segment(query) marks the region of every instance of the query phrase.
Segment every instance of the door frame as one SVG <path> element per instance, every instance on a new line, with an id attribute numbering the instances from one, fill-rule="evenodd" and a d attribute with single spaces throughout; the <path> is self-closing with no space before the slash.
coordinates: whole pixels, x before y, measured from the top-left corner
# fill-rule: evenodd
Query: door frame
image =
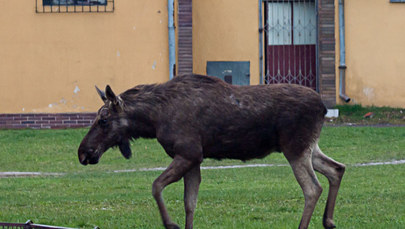
<path id="1" fill-rule="evenodd" d="M 292 2 L 299 2 L 304 1 L 302 0 L 261 0 L 264 4 L 264 29 L 264 42 L 265 46 L 264 51 L 264 61 L 265 77 L 263 78 L 267 78 L 266 77 L 268 73 L 267 71 L 268 67 L 267 68 L 268 60 L 268 42 L 267 21 L 269 16 L 268 13 L 268 3 L 271 2 L 277 3 Z M 318 11 L 319 7 L 318 4 L 318 0 L 313 0 L 315 7 L 316 29 L 315 28 L 316 33 L 315 54 L 315 71 L 316 77 L 315 82 L 316 86 L 316 90 L 319 94 L 320 90 L 319 84 L 320 82 L 319 78 L 320 78 L 319 72 L 320 74 L 319 61 L 319 15 Z M 310 0 L 303 0 L 309 2 Z"/>

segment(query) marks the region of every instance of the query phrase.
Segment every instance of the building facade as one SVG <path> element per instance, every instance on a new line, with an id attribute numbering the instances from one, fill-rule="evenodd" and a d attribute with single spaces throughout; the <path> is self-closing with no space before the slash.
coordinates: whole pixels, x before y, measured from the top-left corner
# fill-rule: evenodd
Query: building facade
<path id="1" fill-rule="evenodd" d="M 405 26 L 405 1 L 397 0 L 379 0 L 375 1 L 359 0 L 354 1 L 346 0 L 344 4 L 346 52 L 346 94 L 352 99 L 350 103 L 368 106 L 385 106 L 405 108 Z M 337 65 L 340 58 L 338 50 L 337 52 Z M 336 49 L 339 50 L 339 42 L 338 40 Z M 336 22 L 340 21 L 336 18 Z M 337 77 L 339 76 L 337 69 Z"/>
<path id="2" fill-rule="evenodd" d="M 342 71 L 341 54 L 340 5 L 343 5 L 345 26 L 345 73 L 344 92 L 355 104 L 382 106 L 405 107 L 404 75 L 405 71 L 405 34 L 401 29 L 404 22 L 405 4 L 380 1 L 359 0 L 346 2 L 335 0 L 300 0 L 296 1 L 278 0 L 201 0 L 100 0 L 96 1 L 50 0 L 16 1 L 0 0 L 0 7 L 4 10 L 0 17 L 0 128 L 51 128 L 88 126 L 102 103 L 94 89 L 94 84 L 101 88 L 108 84 L 118 93 L 139 84 L 162 83 L 179 74 L 192 73 L 215 75 L 232 84 L 247 85 L 274 83 L 297 83 L 310 87 L 319 92 L 328 108 L 344 102 L 340 99 L 342 90 L 339 83 Z"/>

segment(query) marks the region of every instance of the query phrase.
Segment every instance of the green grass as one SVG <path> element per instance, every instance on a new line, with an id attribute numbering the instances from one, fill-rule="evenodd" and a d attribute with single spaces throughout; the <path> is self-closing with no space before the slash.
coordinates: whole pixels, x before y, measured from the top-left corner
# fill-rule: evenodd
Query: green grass
<path id="1" fill-rule="evenodd" d="M 60 172 L 66 172 L 71 173 L 108 171 L 149 167 L 165 167 L 172 161 L 166 154 L 161 146 L 154 139 L 140 139 L 132 143 L 133 157 L 129 160 L 125 160 L 121 155 L 118 149 L 111 149 L 104 154 L 97 166 L 83 166 L 78 163 L 77 150 L 81 140 L 86 133 L 88 129 L 68 129 L 64 130 L 0 130 L 0 171 Z M 324 153 L 343 163 L 352 164 L 363 162 L 392 160 L 397 159 L 404 159 L 405 139 L 405 127 L 382 128 L 366 127 L 325 127 L 322 131 L 320 146 Z M 281 154 L 275 153 L 263 159 L 250 161 L 247 163 L 265 163 L 286 164 L 287 162 Z M 204 161 L 204 165 L 244 164 L 236 160 L 228 160 L 218 161 L 209 159 Z"/>
<path id="2" fill-rule="evenodd" d="M 0 130 L 0 171 L 24 171 L 65 172 L 64 176 L 9 178 L 0 179 L 0 222 L 24 222 L 29 219 L 37 223 L 85 228 L 148 228 L 161 228 L 160 216 L 151 194 L 151 183 L 161 172 L 108 173 L 114 170 L 166 166 L 171 161 L 155 140 L 140 139 L 132 144 L 134 156 L 131 160 L 125 160 L 116 149 L 105 153 L 99 164 L 95 166 L 83 166 L 78 163 L 77 149 L 81 139 L 86 133 L 86 129 L 67 130 Z M 320 145 L 324 152 L 335 159 L 349 165 L 343 181 L 336 208 L 335 220 L 339 228 L 405 228 L 405 181 L 405 165 L 391 165 L 367 167 L 358 167 L 350 166 L 357 163 L 405 159 L 405 127 L 376 128 L 370 127 L 325 127 L 322 133 Z M 297 228 L 304 204 L 302 192 L 289 167 L 269 167 L 220 170 L 203 170 L 198 204 L 195 217 L 195 228 Z M 164 196 L 173 220 L 184 226 L 183 193 L 182 183 L 178 182 L 165 189 Z M 327 179 L 318 175 L 325 190 L 318 204 L 309 228 L 321 228 L 323 211 L 327 194 Z M 283 164 L 287 163 L 281 154 L 273 154 L 263 160 L 255 160 L 247 163 L 266 163 Z M 206 160 L 203 165 L 236 164 L 242 162 L 226 160 L 222 161 Z"/>

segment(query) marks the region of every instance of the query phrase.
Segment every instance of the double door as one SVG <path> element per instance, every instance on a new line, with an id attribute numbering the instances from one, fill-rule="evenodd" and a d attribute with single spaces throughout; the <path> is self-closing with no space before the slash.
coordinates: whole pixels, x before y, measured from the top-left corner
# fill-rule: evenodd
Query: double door
<path id="1" fill-rule="evenodd" d="M 282 83 L 298 84 L 313 88 L 315 91 L 317 86 L 316 56 L 316 33 L 317 29 L 315 1 L 306 0 L 284 1 L 281 0 L 277 1 L 268 1 L 266 8 L 266 38 L 267 42 L 266 53 L 266 75 L 265 82 L 269 84 Z"/>

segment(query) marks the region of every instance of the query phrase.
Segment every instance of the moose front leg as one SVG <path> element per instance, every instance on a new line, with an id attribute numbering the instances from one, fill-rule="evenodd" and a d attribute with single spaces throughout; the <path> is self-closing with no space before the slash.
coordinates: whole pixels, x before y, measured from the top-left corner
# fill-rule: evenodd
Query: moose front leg
<path id="1" fill-rule="evenodd" d="M 188 229 L 192 229 L 193 227 L 193 221 L 194 211 L 196 207 L 199 187 L 201 180 L 200 169 L 200 165 L 196 165 L 189 171 L 185 174 L 184 179 L 184 200 L 186 216 L 186 224 L 185 228 Z"/>
<path id="2" fill-rule="evenodd" d="M 192 166 L 192 161 L 187 160 L 180 156 L 176 156 L 172 162 L 168 167 L 153 183 L 152 188 L 152 192 L 153 196 L 157 203 L 163 223 L 165 227 L 169 229 L 175 229 L 180 227 L 171 221 L 170 217 L 163 201 L 162 192 L 165 187 L 171 183 L 179 181 L 184 175 Z"/>
<path id="3" fill-rule="evenodd" d="M 199 166 L 201 162 L 202 155 L 199 150 L 197 154 L 188 154 L 185 156 L 183 156 L 184 149 L 191 149 L 191 147 L 187 147 L 187 145 L 179 145 L 176 147 L 178 154 L 174 158 L 172 162 L 164 172 L 153 182 L 152 191 L 153 196 L 157 203 L 162 219 L 163 223 L 165 227 L 170 229 L 175 228 L 179 228 L 179 226 L 171 221 L 170 217 L 164 203 L 162 196 L 162 192 L 165 187 L 170 184 L 179 181 L 185 175 L 185 179 L 186 189 L 185 196 L 187 200 L 186 206 L 191 206 L 185 210 L 190 209 L 195 207 L 195 204 L 192 204 L 197 201 L 192 199 L 197 197 L 198 187 L 199 186 L 195 187 L 195 177 L 199 177 Z M 198 183 L 199 185 L 199 179 L 197 179 Z M 189 219 L 187 222 L 190 223 Z"/>

